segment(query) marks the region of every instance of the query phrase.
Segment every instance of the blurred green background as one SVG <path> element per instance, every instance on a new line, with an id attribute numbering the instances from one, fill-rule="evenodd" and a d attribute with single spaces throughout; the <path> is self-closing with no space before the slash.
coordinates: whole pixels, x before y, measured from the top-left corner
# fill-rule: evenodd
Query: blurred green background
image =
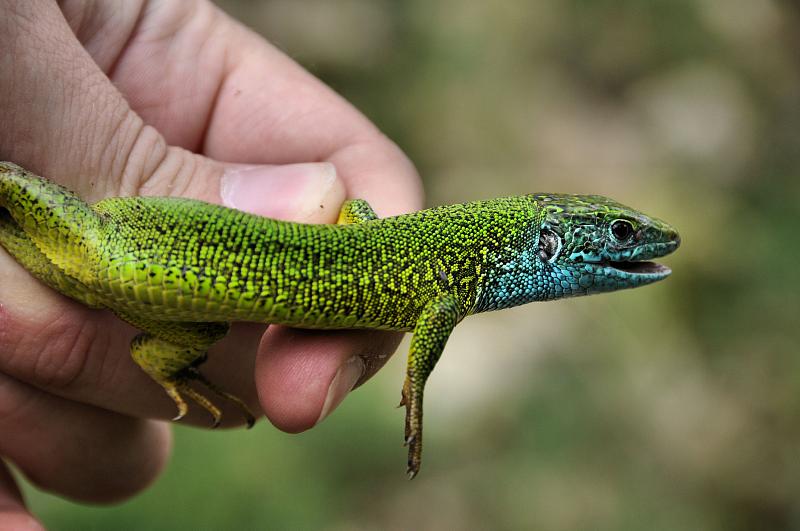
<path id="1" fill-rule="evenodd" d="M 685 242 L 676 255 L 665 260 L 675 271 L 669 280 L 640 290 L 524 307 L 470 318 L 457 329 L 427 389 L 425 463 L 421 475 L 410 484 L 403 475 L 402 411 L 396 409 L 407 347 L 368 385 L 356 392 L 317 430 L 290 436 L 261 423 L 255 430 L 217 433 L 177 427 L 175 455 L 165 475 L 143 495 L 112 508 L 85 507 L 26 489 L 33 510 L 53 529 L 386 529 L 691 530 L 800 529 L 800 185 L 800 9 L 796 2 L 757 0 L 512 0 L 470 3 L 457 0 L 227 0 L 219 5 L 270 39 L 355 104 L 406 151 L 423 175 L 430 205 L 535 191 L 600 193 L 675 223 Z"/>

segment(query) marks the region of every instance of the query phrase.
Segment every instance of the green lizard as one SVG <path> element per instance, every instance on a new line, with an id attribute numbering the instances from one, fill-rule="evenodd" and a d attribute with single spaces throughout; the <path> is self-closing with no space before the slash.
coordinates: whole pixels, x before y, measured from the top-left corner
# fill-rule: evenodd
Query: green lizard
<path id="1" fill-rule="evenodd" d="M 667 267 L 647 261 L 670 253 L 680 245 L 679 235 L 670 225 L 600 196 L 534 194 L 436 208 L 380 220 L 362 199 L 345 202 L 337 225 L 312 225 L 279 221 L 189 199 L 146 197 L 110 198 L 89 206 L 73 193 L 12 163 L 0 163 L 0 244 L 33 275 L 56 290 L 91 307 L 106 308 L 143 331 L 131 343 L 132 358 L 177 403 L 178 419 L 187 413 L 186 395 L 208 411 L 217 425 L 222 413 L 209 399 L 189 385 L 193 380 L 205 385 L 212 393 L 237 403 L 251 426 L 254 418 L 242 401 L 210 384 L 197 369 L 210 346 L 226 334 L 230 321 L 253 321 L 309 328 L 371 328 L 413 332 L 401 404 L 406 407 L 405 444 L 409 447 L 408 472 L 411 478 L 419 471 L 422 445 L 422 407 L 424 386 L 454 326 L 468 315 L 538 301 L 617 290 L 650 284 L 671 274 Z"/>

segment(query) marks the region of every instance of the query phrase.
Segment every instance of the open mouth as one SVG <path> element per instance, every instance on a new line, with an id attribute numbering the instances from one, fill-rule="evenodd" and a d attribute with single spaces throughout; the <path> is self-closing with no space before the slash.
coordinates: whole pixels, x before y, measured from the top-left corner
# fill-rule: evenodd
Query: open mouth
<path id="1" fill-rule="evenodd" d="M 671 269 L 663 265 L 653 262 L 646 261 L 632 262 L 620 262 L 612 261 L 607 263 L 608 266 L 613 268 L 630 274 L 655 275 L 665 276 L 671 273 Z"/>

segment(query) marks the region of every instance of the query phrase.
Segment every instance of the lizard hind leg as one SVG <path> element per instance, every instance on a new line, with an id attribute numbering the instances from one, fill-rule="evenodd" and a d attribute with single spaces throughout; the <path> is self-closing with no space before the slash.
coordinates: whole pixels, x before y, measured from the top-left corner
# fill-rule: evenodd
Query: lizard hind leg
<path id="1" fill-rule="evenodd" d="M 242 400 L 221 390 L 206 379 L 196 367 L 204 361 L 207 355 L 206 349 L 182 345 L 156 337 L 145 332 L 135 337 L 131 344 L 131 356 L 138 366 L 166 391 L 167 395 L 176 403 L 178 413 L 173 420 L 179 420 L 187 414 L 188 406 L 183 397 L 185 395 L 206 410 L 212 417 L 212 427 L 216 428 L 221 422 L 222 414 L 220 409 L 204 395 L 190 386 L 191 381 L 197 381 L 202 384 L 215 395 L 230 401 L 240 409 L 249 428 L 255 423 L 255 417 Z"/>
<path id="2" fill-rule="evenodd" d="M 53 264 L 14 220 L 6 209 L 0 207 L 0 245 L 10 254 L 30 273 L 45 284 L 57 291 L 83 303 L 88 306 L 94 308 L 101 307 L 93 292 L 84 284 L 63 272 L 60 268 Z"/>
<path id="3" fill-rule="evenodd" d="M 81 282 L 95 281 L 94 269 L 98 262 L 98 245 L 106 220 L 72 192 L 52 182 L 9 162 L 0 162 L 0 210 L 3 210 L 2 221 L 7 232 L 12 219 L 16 227 L 12 230 L 24 232 L 24 240 L 15 235 L 16 250 L 20 250 L 23 264 L 27 267 L 26 262 L 41 266 L 44 259 L 48 265 L 47 272 L 52 267 L 58 268 L 60 277 L 66 275 Z M 33 244 L 37 250 L 31 257 L 27 251 Z M 42 272 L 40 267 L 34 274 L 39 277 Z"/>

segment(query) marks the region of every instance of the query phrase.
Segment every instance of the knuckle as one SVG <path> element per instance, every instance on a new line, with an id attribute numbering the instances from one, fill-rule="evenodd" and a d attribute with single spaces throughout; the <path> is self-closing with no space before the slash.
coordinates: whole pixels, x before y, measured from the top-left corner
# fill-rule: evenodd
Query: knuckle
<path id="1" fill-rule="evenodd" d="M 118 155 L 116 160 L 110 164 L 112 175 L 119 175 L 117 190 L 112 191 L 109 195 L 135 196 L 142 195 L 167 195 L 193 197 L 203 199 L 215 198 L 218 193 L 218 176 L 223 171 L 220 165 L 182 148 L 168 145 L 164 137 L 152 126 L 144 124 L 139 117 L 134 116 L 131 123 L 119 128 L 118 136 L 126 138 L 118 143 L 126 145 L 122 148 L 110 149 L 111 154 L 125 153 L 124 157 Z"/>

